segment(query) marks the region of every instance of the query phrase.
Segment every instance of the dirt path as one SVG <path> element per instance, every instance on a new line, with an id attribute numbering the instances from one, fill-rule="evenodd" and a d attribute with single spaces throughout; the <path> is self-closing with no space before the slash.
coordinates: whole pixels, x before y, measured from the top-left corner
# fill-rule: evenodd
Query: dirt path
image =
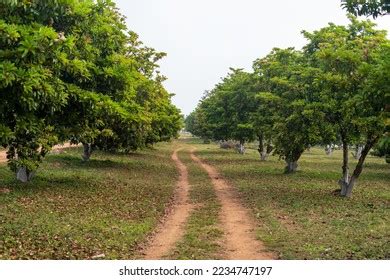
<path id="1" fill-rule="evenodd" d="M 184 235 L 186 222 L 193 207 L 189 201 L 189 189 L 188 172 L 186 167 L 180 160 L 177 154 L 180 148 L 175 150 L 172 157 L 180 173 L 179 181 L 177 183 L 174 204 L 172 211 L 158 229 L 155 236 L 153 237 L 152 241 L 144 252 L 144 259 L 148 260 L 161 259 L 170 252 L 170 251 L 181 238 Z"/>
<path id="2" fill-rule="evenodd" d="M 225 235 L 225 245 L 227 250 L 226 255 L 226 259 L 239 260 L 253 260 L 274 259 L 277 257 L 273 254 L 265 251 L 265 247 L 260 241 L 256 239 L 254 230 L 256 226 L 247 209 L 243 207 L 239 200 L 237 192 L 226 182 L 223 179 L 213 167 L 203 162 L 191 152 L 192 159 L 203 167 L 209 175 L 215 188 L 217 196 L 221 204 L 221 220 Z"/>
<path id="3" fill-rule="evenodd" d="M 5 151 L 0 151 L 0 163 L 8 161 L 7 160 L 6 155 L 6 151 L 4 150 Z"/>
<path id="4" fill-rule="evenodd" d="M 69 143 L 65 143 L 61 145 L 58 145 L 54 146 L 51 152 L 51 153 L 55 153 L 63 149 L 71 147 L 75 147 L 78 145 L 72 145 Z M 8 161 L 7 160 L 6 150 L 2 150 L 4 151 L 0 151 L 0 163 L 4 163 Z"/>

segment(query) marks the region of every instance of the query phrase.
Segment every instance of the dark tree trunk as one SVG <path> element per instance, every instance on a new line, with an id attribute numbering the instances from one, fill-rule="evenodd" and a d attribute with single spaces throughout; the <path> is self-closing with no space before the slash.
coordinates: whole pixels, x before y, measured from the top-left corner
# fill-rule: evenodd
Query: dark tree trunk
<path id="1" fill-rule="evenodd" d="M 262 135 L 259 135 L 258 138 L 259 142 L 258 151 L 259 152 L 261 161 L 265 161 L 268 155 L 267 156 L 266 146 L 264 144 L 264 139 Z"/>
<path id="2" fill-rule="evenodd" d="M 260 157 L 261 161 L 266 161 L 271 152 L 272 152 L 273 148 L 273 147 L 269 141 L 264 141 L 264 139 L 263 135 L 258 135 L 258 139 L 259 143 L 258 150 Z"/>
<path id="3" fill-rule="evenodd" d="M 266 151 L 268 155 L 270 155 L 274 148 L 271 143 L 270 141 L 267 145 L 267 147 Z"/>
<path id="4" fill-rule="evenodd" d="M 92 144 L 88 143 L 83 143 L 83 153 L 82 157 L 84 161 L 89 161 L 91 156 L 93 152 L 93 148 Z"/>

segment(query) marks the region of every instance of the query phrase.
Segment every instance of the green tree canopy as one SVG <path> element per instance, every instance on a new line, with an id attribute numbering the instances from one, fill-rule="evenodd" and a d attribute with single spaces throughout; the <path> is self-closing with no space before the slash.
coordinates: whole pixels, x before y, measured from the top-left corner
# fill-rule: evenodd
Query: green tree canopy
<path id="1" fill-rule="evenodd" d="M 27 181 L 43 157 L 53 145 L 61 141 L 70 140 L 77 143 L 83 143 L 85 149 L 84 158 L 88 160 L 93 148 L 128 151 L 175 137 L 181 126 L 181 116 L 179 111 L 171 102 L 171 95 L 162 87 L 162 82 L 165 78 L 158 71 L 158 60 L 165 55 L 143 45 L 136 34 L 127 30 L 124 19 L 112 1 L 51 0 L 45 1 L 32 0 L 0 2 L 0 138 L 0 143 L 8 149 L 8 157 L 11 168 Z"/>
<path id="2" fill-rule="evenodd" d="M 319 142 L 321 138 L 321 120 L 323 117 L 318 100 L 316 100 L 313 87 L 311 85 L 316 73 L 308 65 L 303 53 L 292 48 L 284 49 L 275 48 L 270 54 L 265 57 L 254 62 L 254 70 L 263 83 L 264 89 L 268 94 L 264 95 L 267 107 L 263 109 L 263 113 L 268 114 L 267 118 L 262 114 L 256 119 L 261 122 L 268 121 L 273 126 L 263 127 L 272 134 L 271 136 L 275 145 L 275 153 L 285 160 L 287 164 L 286 168 L 286 172 L 294 172 L 297 167 L 297 162 L 305 150 L 311 146 Z"/>
<path id="3" fill-rule="evenodd" d="M 367 16 L 371 16 L 375 18 L 379 16 L 390 14 L 390 1 L 388 0 L 342 0 L 342 7 L 348 11 L 348 12 L 353 14 L 356 16 L 360 16 L 364 15 Z"/>
<path id="4" fill-rule="evenodd" d="M 354 185 L 362 170 L 364 161 L 369 151 L 384 133 L 388 116 L 386 106 L 389 96 L 390 61 L 389 56 L 389 42 L 386 38 L 386 32 L 374 28 L 375 24 L 369 21 L 359 21 L 351 16 L 351 22 L 349 26 L 338 26 L 333 24 L 312 33 L 304 33 L 309 42 L 304 48 L 305 52 L 311 59 L 311 65 L 321 71 L 316 82 L 319 89 L 319 97 L 324 107 L 325 118 L 336 130 L 339 135 L 343 145 L 343 177 L 340 181 L 342 188 L 341 195 L 350 196 Z M 349 145 L 363 142 L 364 148 L 351 177 L 349 173 L 348 150 Z"/>
<path id="5" fill-rule="evenodd" d="M 194 115 L 195 119 L 195 127 L 194 132 L 203 137 L 210 137 L 216 140 L 237 140 L 240 144 L 240 152 L 244 153 L 244 143 L 253 140 L 255 136 L 253 126 L 250 119 L 251 113 L 254 109 L 254 105 L 251 101 L 254 94 L 251 74 L 245 72 L 241 69 L 229 69 L 232 71 L 220 83 L 216 85 L 214 89 L 207 93 L 199 105 Z"/>

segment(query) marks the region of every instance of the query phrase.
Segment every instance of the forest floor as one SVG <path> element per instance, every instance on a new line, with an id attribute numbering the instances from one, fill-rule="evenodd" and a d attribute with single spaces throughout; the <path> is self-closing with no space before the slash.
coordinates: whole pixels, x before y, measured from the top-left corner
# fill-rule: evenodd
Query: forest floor
<path id="1" fill-rule="evenodd" d="M 257 150 L 249 148 L 244 156 L 232 150 L 224 150 L 214 143 L 202 144 L 198 139 L 189 138 L 171 142 L 159 144 L 154 148 L 127 155 L 96 152 L 89 163 L 81 162 L 81 148 L 66 148 L 47 156 L 33 181 L 27 184 L 17 183 L 5 163 L 0 163 L 0 259 L 283 259 L 390 259 L 390 177 L 389 168 L 382 158 L 368 157 L 365 168 L 351 199 L 344 199 L 334 194 L 340 174 L 341 154 L 339 150 L 327 157 L 322 149 L 314 148 L 304 154 L 299 163 L 299 171 L 295 174 L 283 175 L 284 163 L 272 155 L 266 162 L 260 162 Z"/>

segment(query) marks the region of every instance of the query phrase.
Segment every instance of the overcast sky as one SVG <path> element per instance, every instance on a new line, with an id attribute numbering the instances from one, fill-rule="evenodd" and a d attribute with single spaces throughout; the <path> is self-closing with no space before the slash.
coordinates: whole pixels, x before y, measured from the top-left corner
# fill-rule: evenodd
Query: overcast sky
<path id="1" fill-rule="evenodd" d="M 140 38 L 146 45 L 169 54 L 160 63 L 162 73 L 169 78 L 165 83 L 167 90 L 175 94 L 174 103 L 187 115 L 195 108 L 204 91 L 212 89 L 228 71 L 229 67 L 240 68 L 251 70 L 252 62 L 257 58 L 267 55 L 273 47 L 293 47 L 300 48 L 306 43 L 300 31 L 304 30 L 311 31 L 324 27 L 330 22 L 338 24 L 347 24 L 348 20 L 344 11 L 340 7 L 340 0 L 238 0 L 115 0 L 122 13 L 127 17 L 128 28 L 139 34 Z M 375 20 L 380 28 L 390 31 L 390 15 Z"/>

